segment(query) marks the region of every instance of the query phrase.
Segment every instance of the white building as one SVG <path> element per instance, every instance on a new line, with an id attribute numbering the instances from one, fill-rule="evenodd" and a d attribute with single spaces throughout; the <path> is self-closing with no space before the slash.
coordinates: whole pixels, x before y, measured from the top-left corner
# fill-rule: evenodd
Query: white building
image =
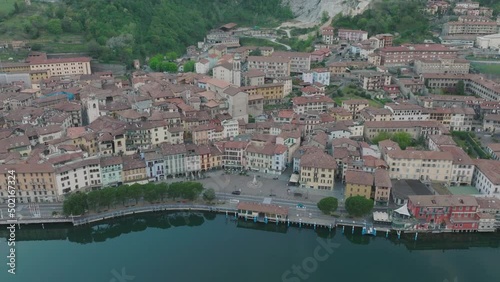
<path id="1" fill-rule="evenodd" d="M 56 182 L 59 196 L 74 191 L 88 191 L 93 188 L 98 188 L 102 186 L 101 182 L 100 167 L 100 158 L 90 158 L 83 160 L 79 160 L 62 165 L 56 168 Z"/>
<path id="2" fill-rule="evenodd" d="M 221 138 L 231 138 L 236 136 L 239 135 L 239 122 L 235 119 L 229 119 L 221 122 L 221 124 L 223 127 L 223 137 Z"/>
<path id="3" fill-rule="evenodd" d="M 500 33 L 496 34 L 494 34 L 482 36 L 478 36 L 476 39 L 476 47 L 483 49 L 493 49 L 497 50 L 500 49 Z"/>
<path id="4" fill-rule="evenodd" d="M 407 121 L 418 120 L 416 121 L 425 120 L 429 120 L 430 115 L 424 108 L 418 105 L 406 103 L 392 103 L 387 105 L 386 103 L 385 108 L 389 109 L 392 113 L 392 120 L 397 121 Z"/>
<path id="5" fill-rule="evenodd" d="M 473 179 L 473 184 L 480 193 L 483 194 L 500 198 L 500 162 L 495 160 L 489 160 L 479 159 L 475 160 L 476 170 L 475 168 Z"/>

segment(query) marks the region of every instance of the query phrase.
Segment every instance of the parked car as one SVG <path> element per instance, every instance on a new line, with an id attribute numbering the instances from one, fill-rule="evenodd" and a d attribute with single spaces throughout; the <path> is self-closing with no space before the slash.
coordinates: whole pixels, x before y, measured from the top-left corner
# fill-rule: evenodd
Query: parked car
<path id="1" fill-rule="evenodd" d="M 240 195 L 241 193 L 241 191 L 233 191 L 232 194 L 235 195 Z"/>

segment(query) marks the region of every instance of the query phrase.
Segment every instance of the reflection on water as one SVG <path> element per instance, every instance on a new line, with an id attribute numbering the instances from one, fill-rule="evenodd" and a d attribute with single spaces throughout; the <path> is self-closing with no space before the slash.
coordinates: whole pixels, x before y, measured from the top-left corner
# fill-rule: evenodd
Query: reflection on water
<path id="1" fill-rule="evenodd" d="M 168 212 L 137 215 L 98 222 L 93 225 L 86 225 L 75 227 L 68 225 L 46 225 L 44 230 L 39 225 L 22 226 L 16 233 L 16 241 L 67 240 L 74 243 L 86 244 L 96 242 L 101 242 L 133 232 L 140 232 L 149 228 L 166 229 L 180 227 L 194 227 L 202 225 L 206 220 L 211 221 L 218 217 L 225 216 L 214 213 L 188 212 Z M 419 234 L 417 242 L 414 238 L 414 234 L 403 234 L 399 240 L 394 232 L 386 239 L 384 234 L 377 237 L 363 236 L 358 232 L 352 233 L 347 231 L 343 235 L 335 229 L 331 231 L 319 227 L 315 233 L 321 238 L 331 238 L 336 235 L 343 236 L 351 243 L 359 245 L 367 245 L 374 240 L 388 240 L 395 245 L 403 245 L 410 250 L 441 250 L 466 249 L 475 247 L 488 248 L 498 248 L 500 244 L 500 233 L 481 234 L 477 233 L 463 233 Z M 252 221 L 230 219 L 226 219 L 226 224 L 233 224 L 236 228 L 251 229 L 286 234 L 289 228 L 296 228 L 283 225 L 256 223 Z M 0 229 L 0 237 L 7 238 L 8 234 L 7 229 Z"/>

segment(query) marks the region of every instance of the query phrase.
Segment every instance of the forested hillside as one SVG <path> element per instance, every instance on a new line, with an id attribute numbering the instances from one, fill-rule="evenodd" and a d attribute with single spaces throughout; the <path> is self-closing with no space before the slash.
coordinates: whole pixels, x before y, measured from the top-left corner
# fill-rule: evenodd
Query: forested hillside
<path id="1" fill-rule="evenodd" d="M 429 30 L 429 20 L 424 11 L 426 0 L 378 0 L 371 4 L 370 8 L 365 11 L 361 14 L 353 17 L 339 14 L 334 18 L 333 26 L 337 28 L 343 28 L 360 29 L 368 31 L 370 35 L 382 33 L 398 33 L 399 35 L 395 37 L 395 44 L 410 42 L 417 43 L 432 37 Z"/>
<path id="2" fill-rule="evenodd" d="M 21 1 L 18 8 L 10 14 L 0 17 L 0 29 L 8 36 L 43 42 L 45 37 L 53 41 L 64 41 L 67 35 L 83 36 L 85 44 L 92 56 L 97 57 L 105 61 L 117 61 L 128 62 L 132 59 L 172 51 L 183 54 L 186 46 L 194 44 L 203 39 L 207 31 L 222 24 L 229 22 L 235 22 L 241 25 L 257 25 L 262 26 L 275 25 L 294 16 L 289 8 L 280 5 L 280 0 L 166 0 L 64 0 L 60 3 L 48 4 L 35 3 L 30 7 L 26 7 Z M 38 48 L 44 48 L 44 44 L 39 44 Z"/>

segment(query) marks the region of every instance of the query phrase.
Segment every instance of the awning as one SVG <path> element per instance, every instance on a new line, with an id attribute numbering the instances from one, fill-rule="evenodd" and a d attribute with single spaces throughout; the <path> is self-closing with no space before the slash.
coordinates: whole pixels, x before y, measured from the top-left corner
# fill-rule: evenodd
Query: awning
<path id="1" fill-rule="evenodd" d="M 401 215 L 410 216 L 410 214 L 407 207 L 407 204 L 404 204 L 403 206 L 395 210 L 395 212 Z"/>
<path id="2" fill-rule="evenodd" d="M 292 174 L 289 181 L 291 183 L 297 183 L 299 180 L 299 175 L 297 174 Z"/>

